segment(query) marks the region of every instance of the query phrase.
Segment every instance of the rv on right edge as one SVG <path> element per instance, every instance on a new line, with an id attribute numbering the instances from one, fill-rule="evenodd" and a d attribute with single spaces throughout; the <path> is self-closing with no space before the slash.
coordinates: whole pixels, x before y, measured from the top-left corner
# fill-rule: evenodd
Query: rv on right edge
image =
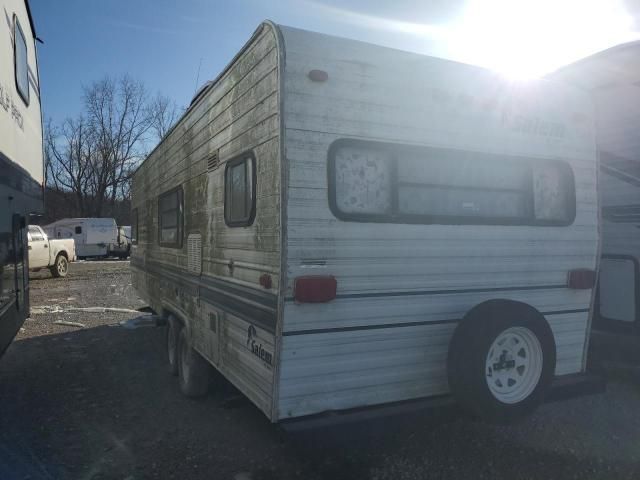
<path id="1" fill-rule="evenodd" d="M 480 68 L 264 22 L 221 75 L 202 89 L 177 124 L 138 169 L 133 178 L 132 270 L 134 287 L 153 309 L 167 319 L 167 357 L 185 395 L 205 394 L 213 367 L 229 380 L 275 423 L 319 414 L 452 394 L 463 407 L 486 420 L 503 423 L 521 418 L 540 404 L 555 382 L 584 379 L 598 249 L 597 161 L 592 104 L 587 94 L 559 83 L 543 81 L 515 86 Z"/>

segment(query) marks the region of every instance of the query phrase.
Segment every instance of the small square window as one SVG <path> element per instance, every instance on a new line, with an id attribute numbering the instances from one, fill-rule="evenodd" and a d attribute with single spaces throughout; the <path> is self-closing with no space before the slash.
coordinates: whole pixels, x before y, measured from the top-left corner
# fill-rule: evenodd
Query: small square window
<path id="1" fill-rule="evenodd" d="M 75 234 L 82 234 L 82 227 L 80 226 L 76 226 L 75 229 Z"/>
<path id="2" fill-rule="evenodd" d="M 178 187 L 160 196 L 158 200 L 159 243 L 162 246 L 177 248 L 182 248 L 183 204 L 183 192 L 181 187 Z"/>
<path id="3" fill-rule="evenodd" d="M 243 226 L 248 226 L 252 224 L 255 216 L 255 186 L 256 182 L 255 169 L 255 158 L 250 154 L 245 154 L 227 163 L 225 174 L 225 221 L 228 226 L 236 227 Z"/>
<path id="4" fill-rule="evenodd" d="M 28 56 L 26 39 L 22 29 L 16 17 L 14 17 L 14 56 L 15 78 L 17 90 L 24 101 L 28 106 L 29 103 L 29 87 L 28 64 Z"/>

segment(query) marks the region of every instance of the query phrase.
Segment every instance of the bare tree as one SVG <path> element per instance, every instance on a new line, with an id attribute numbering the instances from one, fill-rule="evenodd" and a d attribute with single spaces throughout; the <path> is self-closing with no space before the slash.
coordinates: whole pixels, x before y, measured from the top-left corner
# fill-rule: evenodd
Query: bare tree
<path id="1" fill-rule="evenodd" d="M 150 98 L 143 84 L 126 75 L 117 79 L 106 77 L 84 88 L 84 114 L 74 119 L 66 119 L 60 127 L 55 127 L 51 121 L 47 122 L 45 136 L 46 183 L 55 190 L 74 193 L 76 211 L 85 216 L 101 216 L 106 205 L 114 206 L 116 202 L 128 198 L 130 179 L 136 167 L 149 151 L 168 131 L 174 122 L 178 113 L 174 102 L 159 94 Z"/>
<path id="2" fill-rule="evenodd" d="M 69 191 L 74 194 L 76 210 L 83 215 L 90 215 L 93 206 L 91 200 L 91 188 L 93 171 L 92 159 L 95 140 L 84 116 L 80 116 L 75 119 L 68 119 L 64 121 L 61 127 L 57 128 L 49 121 L 46 126 L 44 143 L 45 151 L 46 173 L 48 185 L 53 186 L 56 190 Z"/>
<path id="3" fill-rule="evenodd" d="M 148 97 L 143 84 L 125 76 L 117 80 L 107 77 L 85 89 L 85 105 L 90 126 L 96 137 L 95 153 L 92 163 L 93 167 L 92 179 L 95 198 L 101 201 L 107 200 L 113 205 L 124 182 L 128 182 L 135 166 L 146 154 L 147 135 L 152 124 L 152 117 L 148 106 Z"/>
<path id="4" fill-rule="evenodd" d="M 173 126 L 181 113 L 174 101 L 158 93 L 151 101 L 149 105 L 150 112 L 152 123 L 152 128 L 155 133 L 158 140 L 162 140 Z"/>

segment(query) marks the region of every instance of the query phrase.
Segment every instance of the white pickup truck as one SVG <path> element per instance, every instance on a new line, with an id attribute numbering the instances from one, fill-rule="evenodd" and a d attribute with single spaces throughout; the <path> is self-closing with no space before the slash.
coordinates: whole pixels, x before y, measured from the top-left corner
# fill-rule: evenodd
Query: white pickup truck
<path id="1" fill-rule="evenodd" d="M 75 242 L 73 239 L 49 239 L 46 233 L 39 226 L 33 225 L 28 226 L 28 246 L 29 270 L 37 271 L 43 268 L 49 268 L 54 277 L 63 277 L 67 275 L 69 262 L 76 261 Z"/>

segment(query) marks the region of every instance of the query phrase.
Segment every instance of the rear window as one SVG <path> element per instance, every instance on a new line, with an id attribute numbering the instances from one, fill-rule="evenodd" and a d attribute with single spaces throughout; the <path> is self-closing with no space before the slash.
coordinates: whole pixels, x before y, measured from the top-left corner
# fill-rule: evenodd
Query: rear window
<path id="1" fill-rule="evenodd" d="M 27 229 L 31 237 L 32 241 L 43 241 L 44 237 L 40 230 L 37 227 L 31 226 Z"/>
<path id="2" fill-rule="evenodd" d="M 335 215 L 344 220 L 370 222 L 464 224 L 531 225 L 569 225 L 575 216 L 575 189 L 572 171 L 567 163 L 553 160 L 532 159 L 456 150 L 403 146 L 341 139 L 333 144 L 329 153 L 329 172 L 330 204 Z"/>

